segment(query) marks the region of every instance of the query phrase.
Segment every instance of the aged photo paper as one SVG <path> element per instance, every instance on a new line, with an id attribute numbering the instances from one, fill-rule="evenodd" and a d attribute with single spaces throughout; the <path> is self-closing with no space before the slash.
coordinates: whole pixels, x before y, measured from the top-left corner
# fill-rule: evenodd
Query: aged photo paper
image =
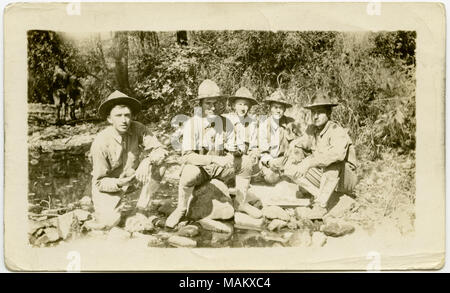
<path id="1" fill-rule="evenodd" d="M 6 268 L 13 271 L 247 271 L 440 270 L 445 263 L 445 6 L 439 3 L 45 3 L 13 3 L 4 9 L 4 85 L 5 149 L 4 251 Z M 192 121 L 193 145 L 213 132 L 225 146 L 216 153 L 188 146 L 189 125 Z M 240 150 L 238 125 L 255 129 L 254 153 L 247 135 Z M 200 124 L 217 114 L 221 101 L 228 101 L 227 115 L 209 124 Z M 257 117 L 254 124 L 240 121 L 248 112 Z M 249 158 L 253 160 L 250 176 L 242 176 Z M 282 128 L 282 138 L 273 139 L 272 130 Z M 348 183 L 352 187 L 342 193 L 340 187 Z"/>

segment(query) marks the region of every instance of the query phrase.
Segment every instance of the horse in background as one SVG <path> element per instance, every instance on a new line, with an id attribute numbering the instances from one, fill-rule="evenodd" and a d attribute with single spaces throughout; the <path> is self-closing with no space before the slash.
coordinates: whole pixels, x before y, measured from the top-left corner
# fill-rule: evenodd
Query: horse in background
<path id="1" fill-rule="evenodd" d="M 60 67 L 56 64 L 53 76 L 52 85 L 53 99 L 56 109 L 56 119 L 57 123 L 62 121 L 60 120 L 66 121 L 67 114 L 69 114 L 69 119 L 76 120 L 75 110 L 78 108 L 80 111 L 82 118 L 84 118 L 83 92 L 83 88 L 80 81 L 77 77 L 66 72 Z"/>

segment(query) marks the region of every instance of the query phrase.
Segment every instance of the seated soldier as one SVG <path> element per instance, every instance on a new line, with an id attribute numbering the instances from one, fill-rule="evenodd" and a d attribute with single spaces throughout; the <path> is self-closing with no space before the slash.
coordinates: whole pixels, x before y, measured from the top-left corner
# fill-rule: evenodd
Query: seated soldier
<path id="1" fill-rule="evenodd" d="M 236 159 L 236 161 L 244 165 L 253 166 L 253 170 L 252 174 L 246 174 L 246 176 L 237 175 L 235 179 L 236 183 L 236 209 L 242 212 L 244 212 L 255 218 L 259 218 L 262 217 L 262 212 L 258 209 L 247 202 L 247 194 L 250 186 L 251 176 L 259 172 L 258 163 L 259 159 L 258 142 L 258 127 L 256 118 L 249 114 L 250 108 L 258 102 L 254 99 L 250 91 L 246 87 L 241 87 L 236 91 L 235 95 L 228 98 L 229 103 L 235 112 L 224 115 L 231 121 L 233 127 L 236 144 L 235 158 L 241 157 L 241 160 Z"/>
<path id="2" fill-rule="evenodd" d="M 294 125 L 294 119 L 286 116 L 284 114 L 287 108 L 292 107 L 292 104 L 288 102 L 282 91 L 278 89 L 268 97 L 264 101 L 270 105 L 270 116 L 266 119 L 260 122 L 259 131 L 259 149 L 261 153 L 261 168 L 262 174 L 266 183 L 273 184 L 279 182 L 288 159 L 288 155 L 289 145 L 297 136 Z"/>
<path id="3" fill-rule="evenodd" d="M 193 193 L 194 188 L 212 179 L 217 179 L 226 182 L 236 176 L 242 176 L 242 178 L 249 178 L 252 174 L 253 166 L 245 164 L 240 157 L 233 157 L 236 150 L 235 138 L 233 128 L 230 121 L 225 117 L 220 115 L 224 109 L 225 99 L 216 83 L 210 80 L 204 80 L 200 85 L 198 91 L 198 97 L 194 100 L 199 101 L 201 108 L 196 108 L 194 116 L 185 122 L 183 129 L 182 154 L 183 165 L 180 178 L 178 194 L 178 202 L 177 207 L 173 213 L 166 219 L 166 227 L 174 228 L 185 214 L 187 210 L 189 201 Z"/>
<path id="4" fill-rule="evenodd" d="M 292 143 L 293 148 L 301 149 L 307 153 L 311 153 L 306 158 L 302 160 L 292 168 L 285 170 L 285 174 L 311 193 L 320 207 L 326 212 L 325 209 L 331 196 L 334 191 L 351 194 L 357 182 L 356 169 L 356 156 L 354 146 L 348 132 L 336 122 L 330 120 L 333 107 L 338 105 L 331 102 L 327 94 L 323 92 L 318 92 L 314 97 L 312 103 L 304 108 L 311 110 L 311 116 L 312 124 L 308 126 L 304 135 Z M 312 186 L 316 187 L 311 189 Z"/>
<path id="5" fill-rule="evenodd" d="M 143 185 L 136 207 L 138 212 L 143 212 L 147 206 L 151 197 L 159 187 L 159 183 L 164 173 L 164 168 L 160 166 L 167 155 L 167 151 L 158 140 L 143 124 L 132 120 L 132 116 L 139 112 L 141 105 L 139 101 L 115 90 L 101 105 L 98 110 L 100 116 L 106 118 L 111 125 L 97 134 L 92 144 L 90 153 L 93 166 L 92 176 L 92 196 L 95 212 L 96 223 L 99 228 L 110 228 L 118 224 L 120 217 L 119 207 L 122 199 L 130 190 L 135 178 Z M 150 155 L 140 162 L 140 155 L 142 150 Z"/>

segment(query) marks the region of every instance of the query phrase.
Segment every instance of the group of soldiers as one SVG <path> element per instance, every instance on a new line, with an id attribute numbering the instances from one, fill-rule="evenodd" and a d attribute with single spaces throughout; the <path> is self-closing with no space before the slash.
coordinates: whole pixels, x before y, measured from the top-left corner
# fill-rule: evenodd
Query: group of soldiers
<path id="1" fill-rule="evenodd" d="M 197 97 L 192 101 L 198 103 L 194 116 L 183 123 L 181 150 L 182 168 L 179 181 L 177 207 L 166 220 L 165 225 L 169 228 L 174 228 L 186 214 L 195 188 L 213 179 L 217 179 L 227 183 L 235 181 L 234 209 L 255 218 L 262 217 L 262 211 L 248 202 L 249 183 L 259 179 L 272 185 L 284 179 L 296 183 L 304 193 L 312 195 L 314 208 L 326 215 L 331 194 L 352 194 L 357 181 L 355 149 L 346 129 L 330 119 L 333 107 L 338 106 L 325 94 L 319 91 L 305 108 L 311 110 L 311 122 L 304 131 L 299 131 L 293 118 L 285 116 L 286 109 L 293 106 L 279 88 L 263 101 L 269 105 L 269 113 L 261 119 L 250 114 L 251 107 L 258 103 L 249 90 L 243 86 L 232 96 L 224 95 L 214 81 L 207 79 L 200 84 Z M 135 210 L 137 214 L 143 214 L 156 191 L 165 171 L 163 163 L 168 154 L 166 147 L 142 124 L 131 119 L 142 108 L 139 101 L 116 90 L 99 106 L 99 114 L 108 120 L 111 125 L 96 136 L 91 148 L 93 168 L 92 196 L 97 224 L 102 228 L 116 226 L 120 219 L 120 208 L 123 197 L 132 191 L 136 182 L 140 182 L 139 198 Z M 232 113 L 224 114 L 226 101 L 232 107 Z"/>

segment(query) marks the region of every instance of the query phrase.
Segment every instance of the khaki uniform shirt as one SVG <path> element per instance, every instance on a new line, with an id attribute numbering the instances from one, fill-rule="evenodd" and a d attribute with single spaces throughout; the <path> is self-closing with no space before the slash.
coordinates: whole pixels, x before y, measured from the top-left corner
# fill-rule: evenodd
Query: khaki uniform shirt
<path id="1" fill-rule="evenodd" d="M 245 117 L 241 117 L 234 113 L 223 115 L 230 120 L 233 126 L 236 148 L 244 154 L 246 154 L 250 150 L 258 148 L 258 125 L 257 120 L 253 115 L 248 115 Z"/>
<path id="2" fill-rule="evenodd" d="M 333 163 L 343 161 L 347 162 L 356 167 L 356 153 L 351 139 L 348 134 L 348 131 L 335 122 L 333 121 L 328 121 L 324 128 L 320 131 L 313 125 L 308 126 L 304 135 L 295 142 L 296 146 L 311 152 L 312 154 L 306 158 L 309 162 L 311 167 L 325 167 L 330 165 Z"/>
<path id="3" fill-rule="evenodd" d="M 278 121 L 274 120 L 271 116 L 261 122 L 259 128 L 259 148 L 262 154 L 261 160 L 263 161 L 271 159 L 280 157 L 286 154 L 289 148 L 289 143 L 298 136 L 297 135 L 294 130 L 294 119 L 290 117 L 284 116 Z"/>
<path id="4" fill-rule="evenodd" d="M 123 137 L 115 130 L 113 126 L 110 126 L 98 133 L 91 146 L 90 154 L 93 166 L 92 177 L 93 187 L 97 188 L 101 192 L 117 192 L 123 190 L 117 184 L 120 176 L 136 170 L 139 164 L 139 158 L 141 151 L 149 151 L 163 146 L 153 134 L 142 124 L 133 120 L 128 131 Z"/>

